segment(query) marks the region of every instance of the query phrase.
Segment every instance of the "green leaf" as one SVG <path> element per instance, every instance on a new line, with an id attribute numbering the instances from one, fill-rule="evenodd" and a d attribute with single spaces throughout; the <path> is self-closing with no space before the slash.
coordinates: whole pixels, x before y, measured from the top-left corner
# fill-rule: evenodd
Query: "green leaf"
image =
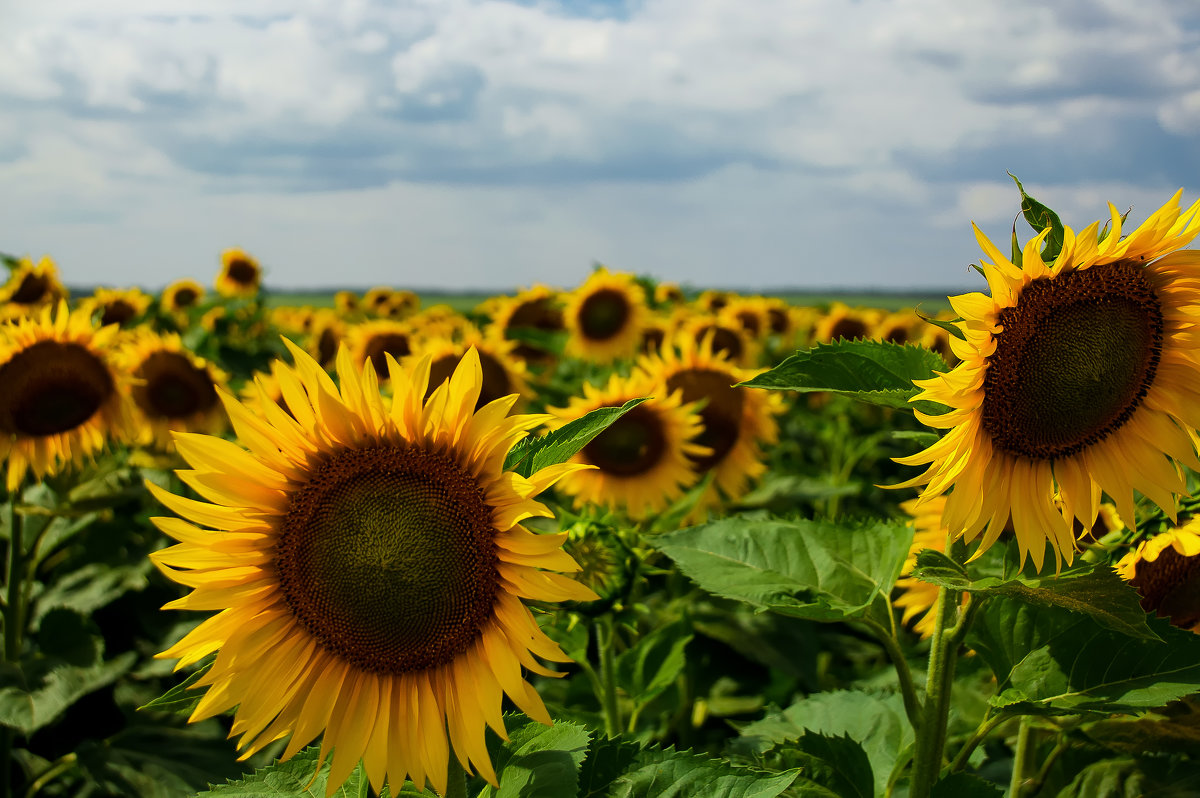
<path id="1" fill-rule="evenodd" d="M 895 408 L 912 409 L 909 400 L 919 392 L 912 380 L 930 378 L 934 373 L 947 371 L 947 366 L 937 353 L 920 346 L 865 340 L 839 340 L 828 344 L 818 344 L 810 350 L 798 351 L 774 368 L 740 384 L 749 387 L 777 390 L 791 390 L 804 393 L 821 391 L 842 394 L 861 401 Z M 934 403 L 924 402 L 916 405 L 931 412 L 938 412 L 939 406 Z"/>
<path id="2" fill-rule="evenodd" d="M 572 722 L 560 721 L 549 727 L 520 716 L 510 715 L 505 717 L 509 730 L 509 740 L 505 743 L 494 737 L 489 737 L 489 751 L 500 785 L 498 790 L 488 786 L 481 795 L 499 798 L 560 798 L 564 796 L 575 796 L 578 792 L 580 767 L 588 751 L 590 732 L 583 726 Z"/>
<path id="3" fill-rule="evenodd" d="M 1150 640 L 1159 639 L 1150 628 L 1137 591 L 1118 576 L 1111 566 L 1104 564 L 1086 564 L 1059 575 L 1031 576 L 1020 575 L 1007 579 L 988 577 L 972 580 L 945 554 L 931 549 L 918 553 L 914 577 L 939 586 L 980 595 L 1004 597 L 1039 606 L 1057 606 L 1071 611 L 1088 615 L 1104 627 L 1133 637 Z"/>
<path id="4" fill-rule="evenodd" d="M 874 794 L 885 795 L 891 772 L 906 761 L 906 750 L 914 744 L 915 737 L 904 708 L 902 696 L 894 693 L 885 696 L 853 691 L 830 691 L 814 694 L 741 729 L 742 738 L 760 752 L 764 752 L 779 744 L 799 740 L 807 731 L 833 737 L 845 735 L 859 743 L 869 762 L 874 780 Z"/>
<path id="5" fill-rule="evenodd" d="M 1028 195 L 1017 177 L 1009 173 L 1019 189 L 1022 198 L 1021 211 L 1029 225 L 1039 234 L 1048 227 L 1051 231 L 1047 237 L 1041 254 L 1044 261 L 1048 264 L 1055 259 L 1061 251 L 1065 236 L 1063 223 L 1055 212 L 1040 202 Z"/>
<path id="6" fill-rule="evenodd" d="M 171 688 L 161 696 L 140 707 L 139 710 L 153 710 L 190 715 L 204 694 L 204 691 L 190 689 L 210 668 L 216 657 L 215 652 L 206 656 L 197 664 L 196 669 L 181 682 Z"/>
<path id="7" fill-rule="evenodd" d="M 1149 618 L 1150 629 L 1164 642 L 1133 638 L 1100 626 L 1092 617 L 1056 606 L 1044 607 L 1004 598 L 995 598 L 982 608 L 966 642 L 983 657 L 997 677 L 999 692 L 991 704 L 1022 714 L 1050 714 L 1093 712 L 1132 713 L 1157 707 L 1200 690 L 1200 637 L 1176 628 L 1161 619 Z"/>
<path id="8" fill-rule="evenodd" d="M 535 327 L 507 327 L 504 332 L 506 338 L 517 341 L 533 348 L 557 355 L 561 355 L 565 348 L 569 335 L 565 330 L 546 330 Z"/>
<path id="9" fill-rule="evenodd" d="M 327 758 L 319 773 L 313 778 L 320 747 L 313 744 L 285 762 L 277 761 L 236 781 L 231 781 L 197 794 L 196 798 L 207 798 L 211 796 L 222 798 L 325 798 L 330 762 Z M 355 769 L 344 784 L 330 794 L 330 798 L 359 798 L 360 781 L 366 777 L 360 769 Z"/>
<path id="10" fill-rule="evenodd" d="M 631 766 L 642 749 L 637 743 L 619 737 L 613 738 L 596 736 L 591 740 L 579 773 L 579 787 L 578 798 L 598 798 L 607 794 L 610 784 Z"/>
<path id="11" fill-rule="evenodd" d="M 59 659 L 39 658 L 19 664 L 7 663 L 0 665 L 0 724 L 16 729 L 27 736 L 57 719 L 66 709 L 83 696 L 110 684 L 131 668 L 138 656 L 133 652 L 127 652 L 111 660 L 86 667 L 73 666 Z"/>
<path id="12" fill-rule="evenodd" d="M 931 798 L 1003 798 L 1004 792 L 1000 787 L 976 775 L 960 772 L 950 774 L 939 780 L 934 786 L 930 794 Z"/>
<path id="13" fill-rule="evenodd" d="M 635 767 L 617 778 L 613 783 L 609 798 L 692 798 L 696 796 L 707 798 L 775 798 L 796 781 L 800 771 L 795 769 L 776 774 L 767 774 L 687 751 L 682 752 L 671 749 L 648 749 L 638 757 Z"/>
<path id="14" fill-rule="evenodd" d="M 636 644 L 618 657 L 616 665 L 616 675 L 619 686 L 638 704 L 648 703 L 673 684 L 685 665 L 685 649 L 693 637 L 691 624 L 681 620 L 674 622 L 641 637 Z"/>
<path id="15" fill-rule="evenodd" d="M 869 612 L 885 624 L 890 616 L 889 596 L 912 541 L 913 530 L 901 521 L 866 521 L 844 524 L 815 520 L 753 519 L 735 516 L 661 536 L 656 546 L 674 561 L 683 573 L 709 592 L 791 616 L 823 621 L 837 621 L 867 617 Z"/>
<path id="16" fill-rule="evenodd" d="M 630 400 L 620 407 L 607 407 L 599 408 L 542 436 L 526 438 L 509 452 L 505 462 L 504 470 L 514 470 L 522 476 L 528 477 L 545 467 L 566 462 L 623 415 L 650 397 L 643 397 Z"/>
<path id="17" fill-rule="evenodd" d="M 798 740 L 795 748 L 806 760 L 803 772 L 808 779 L 830 790 L 832 794 L 844 798 L 872 798 L 876 793 L 871 764 L 861 745 L 847 735 L 832 736 L 806 731 Z"/>
<path id="18" fill-rule="evenodd" d="M 148 573 L 154 568 L 148 558 L 142 557 L 136 562 L 120 566 L 107 565 L 102 563 L 91 563 L 65 575 L 35 599 L 34 617 L 35 621 L 54 608 L 67 608 L 86 615 L 110 603 L 126 593 L 140 591 L 146 586 Z"/>
<path id="19" fill-rule="evenodd" d="M 942 320 L 917 312 L 918 317 L 925 322 L 941 329 L 950 335 L 961 340 L 965 340 L 965 334 L 958 323 L 964 320 L 960 316 L 952 320 Z"/>
<path id="20" fill-rule="evenodd" d="M 39 650 L 45 656 L 60 659 L 70 665 L 81 667 L 88 667 L 98 663 L 103 649 L 103 641 L 98 627 L 76 611 L 58 607 L 46 614 L 40 621 L 36 635 Z"/>

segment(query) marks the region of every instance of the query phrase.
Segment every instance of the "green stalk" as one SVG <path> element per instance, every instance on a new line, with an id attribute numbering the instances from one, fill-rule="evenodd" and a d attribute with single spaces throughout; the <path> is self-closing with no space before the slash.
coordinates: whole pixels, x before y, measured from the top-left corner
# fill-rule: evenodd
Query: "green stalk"
<path id="1" fill-rule="evenodd" d="M 927 798 L 940 775 L 944 754 L 950 697 L 957 657 L 957 647 L 953 636 L 946 636 L 948 621 L 958 613 L 959 592 L 939 588 L 935 609 L 934 633 L 932 637 L 923 717 L 917 733 L 910 787 L 910 798 Z"/>
<path id="2" fill-rule="evenodd" d="M 893 615 L 891 630 L 886 629 L 880 624 L 872 620 L 865 620 L 864 624 L 880 642 L 895 668 L 907 717 L 914 729 L 918 729 L 922 721 L 922 705 L 917 693 L 911 670 L 896 637 L 895 623 Z"/>
<path id="3" fill-rule="evenodd" d="M 1019 726 L 1016 748 L 1014 754 L 1013 768 L 1009 787 L 1008 798 L 1019 798 L 1024 782 L 1024 767 L 1025 761 L 1028 757 L 1028 750 L 1030 734 L 1030 725 L 1027 717 L 1022 717 Z"/>
<path id="4" fill-rule="evenodd" d="M 466 773 L 451 755 L 449 762 L 449 767 L 447 788 L 443 798 L 467 798 Z"/>
<path id="5" fill-rule="evenodd" d="M 22 544 L 23 522 L 16 509 L 16 494 L 14 494 L 11 506 L 12 522 L 6 589 L 5 630 L 4 656 L 6 661 L 14 662 L 19 659 L 23 639 L 24 615 L 24 553 Z"/>
<path id="6" fill-rule="evenodd" d="M 600 676 L 603 688 L 603 709 L 607 737 L 616 738 L 621 732 L 620 712 L 617 697 L 615 655 L 615 633 L 611 617 L 606 615 L 596 621 L 597 642 L 600 656 Z"/>

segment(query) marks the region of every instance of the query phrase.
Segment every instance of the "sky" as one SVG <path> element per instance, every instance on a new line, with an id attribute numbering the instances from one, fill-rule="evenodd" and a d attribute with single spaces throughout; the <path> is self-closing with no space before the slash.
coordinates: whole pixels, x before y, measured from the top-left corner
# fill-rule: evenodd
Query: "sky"
<path id="1" fill-rule="evenodd" d="M 1108 215 L 1108 201 L 1140 222 L 1182 188 L 1185 205 L 1200 197 L 1200 2 L 1186 0 L 530 0 L 0 0 L 0 252 L 54 259 L 67 284 L 158 287 L 183 276 L 211 282 L 225 248 L 240 247 L 258 258 L 273 289 L 390 286 L 468 291 L 509 291 L 538 282 L 564 287 L 580 284 L 596 263 L 693 286 L 765 291 L 784 288 L 912 291 L 981 290 L 984 282 L 968 266 L 981 255 L 970 224 L 1006 243 L 1020 202 L 1009 171 L 1076 230 Z"/>

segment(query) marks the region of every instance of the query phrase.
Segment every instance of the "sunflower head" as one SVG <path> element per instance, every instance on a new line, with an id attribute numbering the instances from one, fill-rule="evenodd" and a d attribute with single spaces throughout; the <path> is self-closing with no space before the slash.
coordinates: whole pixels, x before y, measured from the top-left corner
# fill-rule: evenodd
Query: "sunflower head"
<path id="1" fill-rule="evenodd" d="M 558 292 L 544 285 L 536 285 L 508 299 L 496 298 L 490 314 L 492 329 L 509 339 L 518 339 L 521 330 L 528 329 L 546 333 L 558 333 L 564 330 L 564 317 Z M 554 360 L 554 355 L 546 350 L 529 343 L 520 342 L 514 351 L 515 355 L 530 364 L 546 365 Z"/>
<path id="2" fill-rule="evenodd" d="M 0 290 L 0 304 L 28 309 L 39 308 L 56 303 L 68 297 L 68 292 L 61 282 L 57 268 L 53 260 L 43 256 L 36 265 L 28 258 L 21 258 Z"/>
<path id="3" fill-rule="evenodd" d="M 163 291 L 160 297 L 160 303 L 163 309 L 171 313 L 178 313 L 185 312 L 203 302 L 205 295 L 205 290 L 201 284 L 191 279 L 181 279 L 170 284 Z"/>
<path id="4" fill-rule="evenodd" d="M 136 288 L 128 289 L 114 289 L 98 288 L 91 297 L 83 299 L 80 303 L 80 308 L 94 316 L 101 327 L 113 324 L 123 328 L 128 328 L 134 325 L 148 310 L 153 300 L 151 296 Z"/>
<path id="5" fill-rule="evenodd" d="M 352 291 L 343 290 L 334 293 L 334 305 L 337 312 L 343 315 L 352 315 L 360 312 L 362 304 L 358 295 Z"/>
<path id="6" fill-rule="evenodd" d="M 883 315 L 877 322 L 871 337 L 876 340 L 898 344 L 912 343 L 917 336 L 921 319 L 911 312 L 899 311 Z"/>
<path id="7" fill-rule="evenodd" d="M 241 249 L 234 248 L 224 251 L 221 258 L 222 266 L 215 281 L 215 288 L 221 296 L 237 298 L 250 298 L 258 295 L 262 281 L 262 270 L 257 260 Z"/>
<path id="8" fill-rule="evenodd" d="M 7 461 L 7 490 L 15 491 L 29 469 L 40 480 L 99 452 L 109 439 L 121 440 L 131 435 L 132 421 L 128 405 L 126 377 L 111 356 L 116 327 L 97 329 L 88 313 L 81 311 L 70 313 L 64 300 L 56 309 L 47 306 L 36 316 L 0 325 L 0 453 Z"/>
<path id="9" fill-rule="evenodd" d="M 370 362 L 374 368 L 379 379 L 385 381 L 388 377 L 387 356 L 400 360 L 412 353 L 415 343 L 412 328 L 407 323 L 385 319 L 375 319 L 352 326 L 346 332 L 346 340 L 352 359 L 357 363 Z"/>
<path id="10" fill-rule="evenodd" d="M 1115 567 L 1119 575 L 1135 587 L 1140 595 L 1143 609 L 1171 619 L 1171 624 L 1194 631 L 1200 631 L 1200 521 L 1193 519 L 1183 525 L 1142 541 L 1119 561 Z"/>
<path id="11" fill-rule="evenodd" d="M 332 368 L 338 348 L 346 334 L 346 327 L 339 313 L 327 310 L 319 310 L 314 313 L 307 340 L 307 350 L 324 368 Z"/>
<path id="12" fill-rule="evenodd" d="M 854 308 L 840 302 L 834 302 L 822 317 L 816 322 L 813 332 L 814 339 L 824 344 L 841 339 L 850 340 L 871 338 L 881 316 L 880 312 L 872 309 Z"/>
<path id="13" fill-rule="evenodd" d="M 227 385 L 227 376 L 219 368 L 185 348 L 177 334 L 161 335 L 140 328 L 121 346 L 120 357 L 124 370 L 131 375 L 133 384 L 131 394 L 139 419 L 139 443 L 165 450 L 173 448 L 171 431 L 201 431 L 215 435 L 226 427 L 226 415 L 218 399 L 217 390 Z"/>
<path id="14" fill-rule="evenodd" d="M 929 467 L 910 484 L 929 484 L 923 496 L 947 494 L 946 522 L 970 541 L 981 535 L 980 553 L 992 544 L 1011 521 L 1023 557 L 1030 554 L 1039 570 L 1048 544 L 1057 563 L 1073 560 L 1076 521 L 1086 531 L 1096 522 L 1102 492 L 1109 495 L 1126 523 L 1135 523 L 1133 492 L 1141 492 L 1174 518 L 1176 496 L 1188 492 L 1176 464 L 1200 468 L 1189 437 L 1200 425 L 1200 406 L 1192 399 L 1200 390 L 1200 342 L 1192 333 L 1196 280 L 1200 273 L 1200 252 L 1176 252 L 1200 233 L 1200 202 L 1181 215 L 1178 194 L 1132 233 L 1121 236 L 1121 214 L 1110 204 L 1111 231 L 1101 231 L 1097 222 L 1077 234 L 1065 227 L 1061 249 L 1050 263 L 1042 260 L 1049 228 L 1027 243 L 1016 265 L 976 228 L 976 237 L 989 259 L 981 263 L 992 294 L 973 293 L 950 298 L 965 339 L 951 338 L 950 346 L 961 362 L 948 373 L 919 382 L 920 398 L 949 406 L 942 416 L 917 416 L 947 433 L 927 450 L 898 462 Z"/>
<path id="15" fill-rule="evenodd" d="M 333 754 L 327 794 L 332 794 L 361 760 L 376 793 L 387 783 L 395 793 L 406 778 L 444 793 L 450 750 L 462 764 L 497 784 L 483 735 L 487 726 L 506 738 L 501 704 L 507 699 L 535 720 L 551 721 L 526 672 L 555 676 L 539 659 L 568 661 L 560 648 L 544 635 L 523 601 L 587 601 L 596 594 L 564 575 L 579 567 L 561 548 L 567 534 L 535 535 L 520 524 L 524 518 L 551 514 L 535 497 L 578 465 L 553 465 L 527 478 L 501 470 L 507 451 L 543 418 L 507 414 L 515 397 L 505 397 L 475 410 L 482 381 L 480 360 L 473 350 L 426 400 L 430 360 L 404 371 L 385 353 L 393 396 L 385 403 L 373 364 L 357 366 L 344 348 L 337 357 L 337 383 L 307 354 L 287 341 L 297 364 L 276 369 L 291 415 L 268 401 L 259 402 L 262 416 L 221 393 L 244 449 L 231 442 L 196 434 L 177 435 L 178 449 L 192 467 L 178 476 L 208 501 L 193 501 L 150 487 L 163 504 L 186 518 L 154 519 L 179 544 L 152 555 L 161 571 L 194 591 L 167 607 L 219 611 L 163 654 L 187 665 L 216 650 L 216 660 L 197 685 L 208 687 L 191 720 L 234 709 L 233 732 L 247 756 L 290 734 L 285 760 L 323 731 L 320 761 Z"/>
<path id="16" fill-rule="evenodd" d="M 696 442 L 703 429 L 696 402 L 684 405 L 680 388 L 669 391 L 663 383 L 642 371 L 627 379 L 614 373 L 603 390 L 584 383 L 584 396 L 571 399 L 568 407 L 549 410 L 555 417 L 550 426 L 556 428 L 579 418 L 596 409 L 621 406 L 638 397 L 651 397 L 627 412 L 584 447 L 571 461 L 593 467 L 564 478 L 560 485 L 561 491 L 575 497 L 577 505 L 599 504 L 612 508 L 624 508 L 633 519 L 644 519 L 665 509 L 697 481 L 700 475 L 693 465 L 696 459 L 708 456 L 712 451 Z"/>
<path id="17" fill-rule="evenodd" d="M 567 348 L 569 353 L 589 361 L 607 363 L 619 358 L 630 357 L 636 352 L 647 311 L 644 290 L 630 274 L 610 272 L 604 267 L 598 267 L 581 286 L 568 297 L 563 314 L 569 334 Z"/>
<path id="18" fill-rule="evenodd" d="M 758 342 L 750 336 L 734 318 L 729 318 L 725 321 L 709 316 L 696 315 L 691 317 L 681 324 L 676 334 L 677 338 L 701 342 L 706 341 L 713 352 L 724 357 L 739 367 L 751 367 L 757 364 L 760 351 Z"/>
<path id="19" fill-rule="evenodd" d="M 513 354 L 517 344 L 494 334 L 486 336 L 477 332 L 472 332 L 460 342 L 445 338 L 426 340 L 420 344 L 418 350 L 405 361 L 405 365 L 415 365 L 422 357 L 430 360 L 430 376 L 427 394 L 431 395 L 436 388 L 451 377 L 468 351 L 474 349 L 480 362 L 482 378 L 476 410 L 498 399 L 514 394 L 518 396 L 517 406 L 533 398 L 533 393 L 526 382 L 527 372 L 525 363 Z"/>

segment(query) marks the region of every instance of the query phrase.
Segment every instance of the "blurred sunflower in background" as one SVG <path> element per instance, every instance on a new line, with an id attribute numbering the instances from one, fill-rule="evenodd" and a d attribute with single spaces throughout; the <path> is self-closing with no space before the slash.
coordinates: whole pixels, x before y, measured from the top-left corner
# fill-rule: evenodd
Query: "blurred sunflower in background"
<path id="1" fill-rule="evenodd" d="M 898 344 L 912 343 L 916 337 L 920 320 L 914 313 L 901 311 L 886 314 L 879 319 L 871 337 L 876 340 Z"/>
<path id="2" fill-rule="evenodd" d="M 215 286 L 217 293 L 224 297 L 239 298 L 252 298 L 259 293 L 262 281 L 262 270 L 257 260 L 241 249 L 234 248 L 222 252 L 222 266 L 215 280 Z"/>
<path id="3" fill-rule="evenodd" d="M 173 449 L 171 431 L 192 431 L 216 434 L 225 429 L 227 422 L 225 413 L 218 399 L 217 388 L 225 389 L 228 375 L 214 365 L 185 348 L 177 334 L 157 334 L 141 327 L 132 333 L 120 347 L 120 361 L 133 382 L 131 393 L 138 415 L 138 443 L 166 451 Z"/>
<path id="4" fill-rule="evenodd" d="M 334 793 L 361 760 L 372 789 L 397 794 L 406 778 L 445 795 L 450 754 L 495 786 L 498 782 L 485 744 L 485 726 L 506 738 L 502 707 L 506 699 L 532 719 L 548 724 L 552 720 L 524 672 L 556 676 L 538 660 L 569 661 L 559 647 L 546 636 L 522 601 L 589 601 L 597 595 L 564 575 L 580 568 L 561 548 L 567 533 L 534 535 L 519 523 L 527 517 L 552 515 L 535 497 L 580 465 L 564 464 L 543 469 L 528 478 L 501 469 L 508 450 L 544 417 L 507 415 L 516 397 L 501 398 L 475 411 L 483 375 L 475 352 L 465 354 L 452 376 L 426 400 L 430 362 L 424 359 L 408 372 L 386 357 L 394 398 L 385 404 L 372 365 L 357 367 L 344 349 L 337 359 L 338 386 L 309 356 L 288 342 L 297 365 L 277 370 L 292 416 L 264 399 L 265 418 L 222 393 L 236 431 L 250 451 L 222 439 L 194 434 L 178 435 L 177 448 L 193 468 L 178 475 L 207 501 L 189 500 L 150 486 L 157 499 L 183 518 L 154 518 L 160 529 L 180 543 L 151 555 L 165 575 L 194 590 L 166 607 L 218 611 L 159 657 L 178 658 L 181 668 L 217 651 L 216 661 L 196 685 L 208 688 L 190 718 L 195 722 L 233 709 L 232 732 L 247 756 L 288 735 L 286 760 L 323 732 L 318 767 L 333 753 L 326 794 Z"/>
<path id="5" fill-rule="evenodd" d="M 711 340 L 711 348 L 714 354 L 722 355 L 732 363 L 740 367 L 751 367 L 757 364 L 760 351 L 759 343 L 748 335 L 736 319 L 723 320 L 705 315 L 695 315 L 682 322 L 675 333 L 675 337 L 697 342 L 707 338 Z"/>
<path id="6" fill-rule="evenodd" d="M 878 311 L 852 307 L 840 302 L 834 302 L 830 307 L 815 323 L 812 336 L 816 343 L 829 343 L 840 339 L 851 340 L 872 338 L 880 316 Z"/>
<path id="7" fill-rule="evenodd" d="M 360 364 L 369 360 L 375 368 L 377 377 L 381 380 L 386 380 L 389 374 L 386 359 L 389 355 L 397 360 L 401 360 L 412 352 L 415 343 L 412 328 L 403 322 L 386 319 L 375 319 L 351 326 L 346 332 L 345 338 L 353 363 Z"/>
<path id="8" fill-rule="evenodd" d="M 36 265 L 28 258 L 22 258 L 17 261 L 16 267 L 12 269 L 6 282 L 0 288 L 0 304 L 10 311 L 15 309 L 15 315 L 26 315 L 47 305 L 52 305 L 68 297 L 68 291 L 61 282 L 55 262 L 50 257 L 42 257 Z"/>
<path id="9" fill-rule="evenodd" d="M 99 326 L 115 324 L 123 328 L 129 328 L 147 312 L 154 298 L 137 288 L 119 289 L 97 288 L 92 296 L 81 299 L 78 306 L 85 312 L 96 317 Z"/>
<path id="10" fill-rule="evenodd" d="M 770 333 L 769 304 L 761 297 L 734 297 L 717 314 L 717 318 L 721 325 L 741 330 L 751 342 L 758 343 Z"/>
<path id="11" fill-rule="evenodd" d="M 567 407 L 548 410 L 555 417 L 549 426 L 556 429 L 599 408 L 623 406 L 628 401 L 643 397 L 651 397 L 627 412 L 584 447 L 570 461 L 595 467 L 563 477 L 558 489 L 574 498 L 577 507 L 593 504 L 625 509 L 632 519 L 641 520 L 667 508 L 699 480 L 699 474 L 692 466 L 694 460 L 711 454 L 711 450 L 695 442 L 704 429 L 696 403 L 683 404 L 681 389 L 668 394 L 664 386 L 642 371 L 629 378 L 613 374 L 602 390 L 584 382 L 583 397 L 571 398 Z"/>
<path id="12" fill-rule="evenodd" d="M 328 368 L 332 367 L 336 353 L 346 335 L 346 325 L 338 312 L 322 309 L 314 312 L 307 339 L 307 350 L 322 367 Z"/>
<path id="13" fill-rule="evenodd" d="M 182 279 L 173 282 L 165 288 L 160 296 L 160 303 L 162 308 L 169 313 L 178 313 L 185 312 L 203 302 L 206 292 L 202 285 L 193 279 Z"/>
<path id="14" fill-rule="evenodd" d="M 506 338 L 519 341 L 514 354 L 528 363 L 544 365 L 554 360 L 554 354 L 545 348 L 521 339 L 521 331 L 534 331 L 545 336 L 565 331 L 564 320 L 559 293 L 545 285 L 535 285 L 510 298 L 500 297 L 489 303 L 491 327 Z"/>
<path id="15" fill-rule="evenodd" d="M 735 497 L 742 495 L 750 482 L 766 471 L 762 446 L 776 442 L 778 435 L 778 424 L 775 417 L 784 410 L 784 400 L 777 393 L 746 388 L 737 385 L 753 376 L 756 372 L 739 368 L 723 355 L 713 351 L 712 336 L 697 341 L 690 338 L 678 338 L 678 346 L 665 348 L 655 355 L 638 358 L 637 369 L 664 386 L 668 395 L 679 393 L 682 403 L 703 402 L 699 412 L 703 430 L 694 442 L 708 449 L 706 454 L 689 456 L 692 468 L 700 475 L 713 471 L 713 482 L 698 506 L 698 512 L 721 504 L 722 496 Z"/>
<path id="16" fill-rule="evenodd" d="M 78 465 L 101 451 L 109 440 L 122 440 L 132 433 L 126 374 L 113 359 L 113 342 L 119 331 L 115 326 L 98 329 L 86 311 L 70 312 L 64 299 L 56 308 L 48 306 L 35 316 L 0 325 L 0 456 L 7 460 L 6 486 L 10 493 L 16 490 L 30 469 L 38 479 Z"/>
<path id="17" fill-rule="evenodd" d="M 344 316 L 357 314 L 361 312 L 361 302 L 359 297 L 355 292 L 347 290 L 341 290 L 334 293 L 334 306 L 337 312 Z"/>
<path id="18" fill-rule="evenodd" d="M 360 306 L 364 312 L 376 316 L 387 316 L 392 300 L 394 291 L 391 287 L 377 286 L 365 291 Z"/>
<path id="19" fill-rule="evenodd" d="M 1143 609 L 1169 618 L 1172 624 L 1194 632 L 1200 632 L 1200 517 L 1193 517 L 1183 524 L 1139 543 L 1136 548 L 1125 554 L 1115 567 L 1119 575 L 1134 586 L 1140 595 Z"/>
<path id="20" fill-rule="evenodd" d="M 477 410 L 497 399 L 512 395 L 519 397 L 513 407 L 519 409 L 522 404 L 534 397 L 526 381 L 527 371 L 525 363 L 512 354 L 517 344 L 493 334 L 488 336 L 475 332 L 460 341 L 444 338 L 424 341 L 404 363 L 406 367 L 415 366 L 423 357 L 430 360 L 430 374 L 427 395 L 431 395 L 436 388 L 451 377 L 468 351 L 474 349 L 481 367 L 481 382 Z"/>
<path id="21" fill-rule="evenodd" d="M 592 273 L 585 282 L 567 297 L 563 317 L 568 332 L 567 353 L 585 360 L 598 363 L 608 363 L 621 358 L 632 357 L 637 350 L 645 317 L 648 313 L 644 291 L 630 274 L 611 272 L 601 265 Z"/>
<path id="22" fill-rule="evenodd" d="M 1051 231 L 1047 228 L 1025 245 L 1018 267 L 976 228 L 976 237 L 991 262 L 981 261 L 992 294 L 972 293 L 950 298 L 966 340 L 951 339 L 950 346 L 963 362 L 948 372 L 919 382 L 919 399 L 945 404 L 951 409 L 939 417 L 916 412 L 922 422 L 948 432 L 926 450 L 897 462 L 929 467 L 906 485 L 926 485 L 922 502 L 946 493 L 945 522 L 970 542 L 982 536 L 977 553 L 985 551 L 1011 522 L 1023 558 L 1030 556 L 1040 571 L 1048 543 L 1058 566 L 1072 561 L 1075 549 L 1074 520 L 1086 531 L 1096 522 L 1102 491 L 1111 497 L 1124 521 L 1135 524 L 1133 492 L 1138 490 L 1174 518 L 1176 496 L 1188 492 L 1177 464 L 1200 469 L 1190 436 L 1200 425 L 1200 339 L 1195 334 L 1196 307 L 1200 298 L 1200 251 L 1177 251 L 1200 233 L 1200 202 L 1180 213 L 1179 193 L 1130 234 L 1122 236 L 1122 215 L 1110 203 L 1111 229 L 1102 235 L 1098 221 L 1077 234 L 1065 227 L 1061 249 L 1049 264 L 1043 261 L 1042 246 Z"/>

